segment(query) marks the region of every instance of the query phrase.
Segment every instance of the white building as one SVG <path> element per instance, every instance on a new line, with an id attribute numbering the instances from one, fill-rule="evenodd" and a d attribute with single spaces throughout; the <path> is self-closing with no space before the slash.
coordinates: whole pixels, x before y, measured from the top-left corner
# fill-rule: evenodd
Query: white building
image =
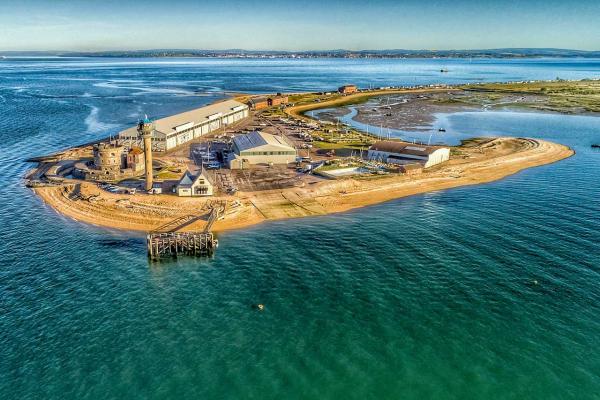
<path id="1" fill-rule="evenodd" d="M 163 183 L 161 182 L 154 182 L 151 189 L 150 193 L 155 194 L 162 194 L 163 190 Z"/>
<path id="2" fill-rule="evenodd" d="M 248 117 L 249 109 L 247 105 L 233 100 L 228 100 L 160 119 L 154 121 L 155 127 L 152 139 L 152 150 L 160 152 L 170 150 L 191 140 L 207 134 Z M 136 126 L 125 130 L 119 133 L 119 139 L 121 144 L 129 148 L 136 146 L 143 147 L 142 141 L 139 137 Z"/>
<path id="3" fill-rule="evenodd" d="M 232 169 L 240 169 L 247 165 L 258 164 L 286 164 L 296 161 L 297 152 L 293 145 L 283 136 L 272 135 L 262 132 L 252 132 L 245 135 L 234 136 L 232 150 L 229 160 L 229 167 Z"/>
<path id="4" fill-rule="evenodd" d="M 450 149 L 446 147 L 420 145 L 409 143 L 393 141 L 381 141 L 372 145 L 368 151 L 368 159 L 382 162 L 400 164 L 410 164 L 419 163 L 425 168 L 447 161 L 450 157 Z"/>
<path id="5" fill-rule="evenodd" d="M 194 176 L 190 171 L 186 171 L 175 188 L 176 192 L 179 197 L 213 196 L 213 186 L 211 183 L 203 173 L 199 173 Z"/>

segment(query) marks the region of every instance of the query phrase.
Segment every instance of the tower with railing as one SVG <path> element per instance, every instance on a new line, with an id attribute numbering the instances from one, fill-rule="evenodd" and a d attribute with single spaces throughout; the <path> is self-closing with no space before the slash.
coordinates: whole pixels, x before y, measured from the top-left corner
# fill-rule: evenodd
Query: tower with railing
<path id="1" fill-rule="evenodd" d="M 151 191 L 153 184 L 153 178 L 152 155 L 152 140 L 153 134 L 155 127 L 154 123 L 146 116 L 144 120 L 140 120 L 138 124 L 137 130 L 139 134 L 143 141 L 143 145 L 145 164 L 145 187 L 146 191 Z"/>

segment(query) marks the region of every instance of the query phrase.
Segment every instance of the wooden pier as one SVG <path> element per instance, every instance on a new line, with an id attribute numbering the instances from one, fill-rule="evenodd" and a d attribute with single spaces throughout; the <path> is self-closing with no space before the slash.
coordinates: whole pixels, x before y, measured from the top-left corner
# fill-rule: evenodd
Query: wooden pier
<path id="1" fill-rule="evenodd" d="M 218 241 L 210 230 L 212 226 L 218 219 L 225 210 L 225 202 L 209 202 L 206 208 L 209 212 L 207 216 L 207 222 L 202 232 L 177 232 L 182 228 L 189 225 L 199 219 L 199 217 L 188 215 L 180 217 L 158 228 L 147 235 L 147 243 L 148 257 L 154 260 L 169 257 L 175 258 L 180 255 L 189 256 L 211 256 L 218 246 Z"/>
<path id="2" fill-rule="evenodd" d="M 147 238 L 148 256 L 154 260 L 166 257 L 176 257 L 180 255 L 191 256 L 211 256 L 218 246 L 218 242 L 211 232 L 203 232 L 199 233 L 195 232 L 171 232 L 167 233 L 148 233 Z"/>

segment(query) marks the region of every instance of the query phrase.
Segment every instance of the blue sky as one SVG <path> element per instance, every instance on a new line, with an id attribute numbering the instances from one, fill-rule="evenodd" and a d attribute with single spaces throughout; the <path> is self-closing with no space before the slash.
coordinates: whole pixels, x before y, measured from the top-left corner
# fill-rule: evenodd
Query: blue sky
<path id="1" fill-rule="evenodd" d="M 109 0 L 92 1 L 84 0 L 0 0 L 0 50 L 118 50 L 164 48 L 214 49 L 238 48 L 259 50 L 362 49 L 473 49 L 511 47 L 548 47 L 590 50 L 600 50 L 600 0 L 559 1 L 467 0 L 442 1 L 438 0 L 377 1 L 277 0 L 267 1 L 245 0 L 200 1 L 182 0 L 159 1 Z"/>

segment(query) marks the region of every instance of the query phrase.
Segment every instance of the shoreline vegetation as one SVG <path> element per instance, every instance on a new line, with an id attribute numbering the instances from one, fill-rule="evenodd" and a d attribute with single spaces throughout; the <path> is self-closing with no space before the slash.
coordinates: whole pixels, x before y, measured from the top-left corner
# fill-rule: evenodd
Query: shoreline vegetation
<path id="1" fill-rule="evenodd" d="M 452 155 L 450 161 L 426 169 L 419 175 L 393 174 L 378 176 L 355 176 L 334 180 L 303 181 L 302 185 L 281 189 L 244 192 L 240 191 L 232 195 L 203 198 L 182 198 L 171 195 L 125 194 L 110 193 L 99 188 L 95 183 L 65 178 L 60 184 L 33 188 L 45 203 L 58 212 L 73 219 L 99 226 L 134 231 L 151 231 L 175 219 L 197 213 L 210 201 L 226 201 L 228 205 L 224 214 L 213 226 L 214 232 L 250 226 L 264 221 L 322 215 L 346 211 L 416 194 L 495 181 L 525 169 L 555 162 L 574 155 L 573 150 L 566 146 L 542 140 L 523 138 L 500 137 L 496 138 L 475 138 L 465 141 L 459 146 L 451 146 Z M 481 92 L 471 86 L 466 87 L 406 88 L 376 90 L 344 96 L 334 95 L 322 100 L 316 93 L 290 94 L 291 106 L 279 111 L 281 115 L 315 122 L 304 114 L 310 110 L 355 104 L 385 95 L 418 95 L 441 93 L 452 95 L 477 93 L 513 96 L 518 88 L 519 96 L 527 89 L 537 94 L 541 84 L 520 83 L 516 84 L 482 85 Z M 544 87 L 550 87 L 543 96 L 569 97 L 569 102 L 552 103 L 573 106 L 573 113 L 588 109 L 582 104 L 595 96 L 599 86 L 599 81 L 586 81 L 568 82 L 543 82 Z M 181 231 L 200 231 L 207 221 L 200 216 Z M 38 174 L 45 165 L 42 161 L 28 176 Z M 582 93 L 582 86 L 591 84 L 591 93 Z"/>

